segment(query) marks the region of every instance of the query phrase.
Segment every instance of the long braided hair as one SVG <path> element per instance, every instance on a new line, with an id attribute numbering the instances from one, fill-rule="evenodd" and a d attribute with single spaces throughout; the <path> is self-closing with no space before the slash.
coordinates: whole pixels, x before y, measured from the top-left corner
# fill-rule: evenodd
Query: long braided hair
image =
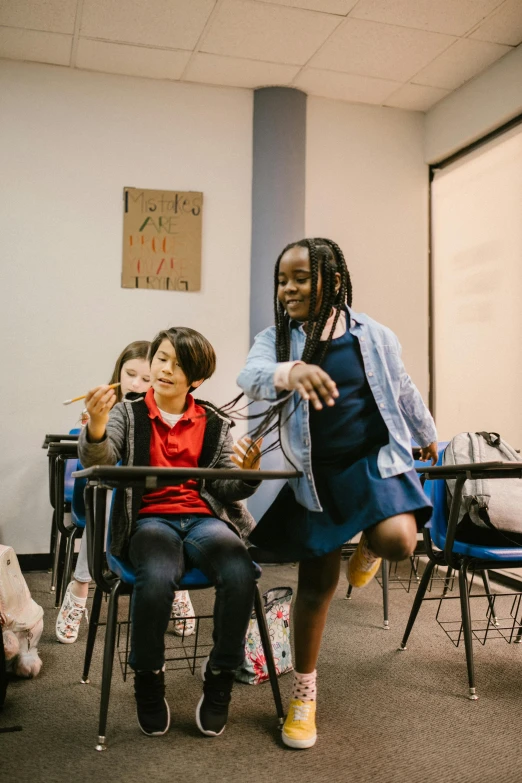
<path id="1" fill-rule="evenodd" d="M 276 261 L 274 273 L 274 311 L 276 335 L 276 354 L 277 362 L 285 362 L 290 360 L 290 317 L 279 300 L 278 296 L 280 263 L 283 256 L 292 248 L 301 247 L 308 249 L 311 271 L 311 291 L 305 343 L 301 360 L 306 363 L 321 365 L 330 346 L 337 323 L 345 305 L 352 306 L 352 284 L 343 253 L 340 247 L 330 239 L 318 238 L 307 238 L 287 245 L 282 251 Z M 283 391 L 265 413 L 259 414 L 245 414 L 235 407 L 243 394 L 221 409 L 234 417 L 244 419 L 261 419 L 249 434 L 253 441 L 277 431 L 277 439 L 263 450 L 263 455 L 279 448 L 283 449 L 281 441 L 281 427 L 294 413 L 300 400 L 282 420 L 284 406 L 293 396 L 293 392 Z M 334 309 L 334 319 L 328 336 L 325 342 L 321 344 L 321 335 Z M 317 313 L 318 284 L 320 274 L 322 282 L 322 299 Z M 340 275 L 340 288 L 336 291 L 336 273 Z"/>

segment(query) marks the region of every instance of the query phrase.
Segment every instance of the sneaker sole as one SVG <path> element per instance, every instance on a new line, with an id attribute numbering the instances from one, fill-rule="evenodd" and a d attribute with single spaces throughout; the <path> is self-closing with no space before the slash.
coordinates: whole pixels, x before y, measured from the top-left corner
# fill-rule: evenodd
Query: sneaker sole
<path id="1" fill-rule="evenodd" d="M 180 637 L 185 637 L 193 635 L 195 632 L 195 627 L 193 628 L 185 629 L 184 631 L 179 629 L 174 628 L 173 631 L 174 634 Z"/>
<path id="2" fill-rule="evenodd" d="M 296 749 L 304 749 L 312 747 L 316 743 L 317 737 L 316 733 L 312 738 L 300 740 L 290 738 L 282 731 L 282 737 L 283 743 L 289 747 Z"/>
<path id="3" fill-rule="evenodd" d="M 144 730 L 139 721 L 139 718 L 137 718 L 138 725 L 140 729 L 145 736 L 153 737 L 158 736 L 162 736 L 167 733 L 170 727 L 170 721 L 171 717 L 170 713 L 170 709 L 166 699 L 164 699 L 165 704 L 167 708 L 167 724 L 166 728 L 162 731 L 154 732 L 148 732 Z"/>
<path id="4" fill-rule="evenodd" d="M 58 630 L 55 627 L 55 634 L 57 641 L 63 644 L 71 644 L 76 642 L 78 638 L 78 633 L 75 637 L 67 638 L 61 637 Z"/>
<path id="5" fill-rule="evenodd" d="M 214 732 L 203 728 L 200 721 L 200 709 L 204 699 L 204 693 L 200 699 L 197 706 L 196 711 L 196 721 L 198 729 L 205 735 L 214 737 L 219 736 L 225 731 L 226 725 L 218 732 Z"/>

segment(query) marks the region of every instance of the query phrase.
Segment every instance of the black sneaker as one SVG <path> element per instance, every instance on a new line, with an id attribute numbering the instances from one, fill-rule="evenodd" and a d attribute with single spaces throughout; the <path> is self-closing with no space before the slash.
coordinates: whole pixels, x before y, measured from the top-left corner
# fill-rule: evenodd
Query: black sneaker
<path id="1" fill-rule="evenodd" d="M 155 673 L 151 671 L 135 672 L 134 684 L 138 723 L 143 733 L 149 736 L 162 736 L 168 731 L 170 724 L 170 712 L 168 704 L 165 698 L 165 689 L 164 672 Z"/>
<path id="2" fill-rule="evenodd" d="M 214 674 L 208 662 L 204 674 L 203 694 L 197 706 L 196 715 L 197 726 L 202 733 L 208 736 L 218 736 L 224 731 L 228 716 L 228 709 L 231 699 L 231 693 L 235 676 L 234 672 L 222 671 L 218 674 Z"/>

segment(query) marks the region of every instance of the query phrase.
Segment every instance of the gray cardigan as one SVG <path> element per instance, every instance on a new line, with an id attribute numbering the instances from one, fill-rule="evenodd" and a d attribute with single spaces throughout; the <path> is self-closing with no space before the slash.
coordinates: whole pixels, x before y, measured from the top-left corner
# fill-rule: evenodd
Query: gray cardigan
<path id="1" fill-rule="evenodd" d="M 203 407 L 206 413 L 206 425 L 199 467 L 237 469 L 238 479 L 201 481 L 199 485 L 200 496 L 209 506 L 214 516 L 226 522 L 242 539 L 246 539 L 255 525 L 255 521 L 240 500 L 251 496 L 260 484 L 241 480 L 241 470 L 230 460 L 233 453 L 233 441 L 230 433 L 231 421 L 211 404 L 197 399 L 197 404 Z M 140 465 L 147 467 L 150 463 L 150 449 L 151 423 L 144 397 L 140 395 L 138 399 L 126 400 L 115 405 L 110 414 L 104 439 L 97 443 L 88 442 L 86 426 L 82 431 L 78 443 L 79 460 L 85 468 L 95 465 L 114 465 L 119 462 L 126 466 Z M 115 490 L 111 528 L 111 552 L 116 556 L 125 556 L 141 505 L 143 490 L 136 487 L 128 487 L 123 490 Z"/>

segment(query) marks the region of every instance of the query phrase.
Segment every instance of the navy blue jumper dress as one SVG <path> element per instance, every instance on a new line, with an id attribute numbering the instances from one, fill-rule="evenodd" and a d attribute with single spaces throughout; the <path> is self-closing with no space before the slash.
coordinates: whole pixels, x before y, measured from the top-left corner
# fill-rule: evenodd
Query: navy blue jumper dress
<path id="1" fill-rule="evenodd" d="M 381 478 L 377 463 L 378 451 L 389 442 L 388 430 L 375 401 L 366 377 L 358 340 L 348 329 L 344 335 L 332 341 L 321 366 L 336 383 L 339 393 L 334 406 L 325 406 L 318 412 L 310 404 L 310 426 L 314 480 L 322 508 L 321 512 L 311 511 L 298 503 L 291 488 L 286 484 L 250 535 L 250 540 L 254 545 L 271 552 L 282 560 L 295 561 L 317 557 L 337 549 L 358 533 L 383 520 L 402 513 L 414 513 L 419 530 L 431 518 L 432 506 L 422 489 L 418 476 L 414 469 L 393 477 Z"/>

